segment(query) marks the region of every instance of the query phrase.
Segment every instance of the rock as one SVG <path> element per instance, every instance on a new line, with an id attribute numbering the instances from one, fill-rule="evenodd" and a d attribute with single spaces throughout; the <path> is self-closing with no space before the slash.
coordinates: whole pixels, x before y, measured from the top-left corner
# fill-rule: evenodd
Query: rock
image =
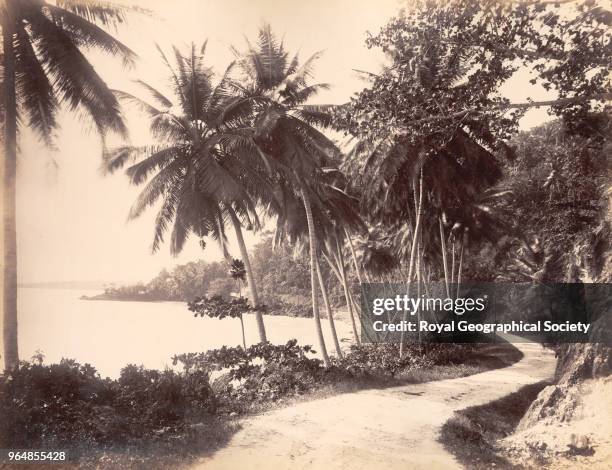
<path id="1" fill-rule="evenodd" d="M 592 378 L 605 377 L 612 373 L 612 348 L 600 343 L 592 344 L 570 344 L 562 345 L 558 352 L 559 359 L 555 373 L 555 382 L 560 385 L 568 384 L 571 385 L 578 383 L 579 381 Z"/>
<path id="2" fill-rule="evenodd" d="M 551 421 L 566 422 L 570 420 L 574 413 L 577 403 L 575 394 L 576 390 L 554 384 L 543 389 L 531 405 L 519 423 L 516 430 L 520 432 L 533 426 L 543 421 Z"/>

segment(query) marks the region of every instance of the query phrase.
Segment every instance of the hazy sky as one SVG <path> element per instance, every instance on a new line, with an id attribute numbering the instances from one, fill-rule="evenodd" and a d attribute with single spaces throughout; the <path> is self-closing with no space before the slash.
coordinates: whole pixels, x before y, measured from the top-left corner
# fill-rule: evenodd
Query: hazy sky
<path id="1" fill-rule="evenodd" d="M 57 150 L 52 152 L 40 145 L 27 130 L 22 131 L 18 173 L 18 223 L 19 277 L 21 282 L 78 280 L 101 281 L 147 281 L 162 268 L 196 259 L 219 260 L 222 255 L 212 240 L 203 253 L 196 239 L 189 240 L 181 256 L 173 259 L 166 245 L 153 256 L 150 251 L 153 231 L 154 208 L 136 221 L 126 222 L 127 213 L 139 190 L 130 186 L 124 174 L 102 177 L 100 170 L 100 143 L 85 122 L 65 113 L 60 120 Z M 261 22 L 269 22 L 276 33 L 283 37 L 289 51 L 300 51 L 304 59 L 320 49 L 325 51 L 316 68 L 316 81 L 331 83 L 332 88 L 320 94 L 314 102 L 327 103 L 343 103 L 364 86 L 352 69 L 378 71 L 384 59 L 380 52 L 365 48 L 366 31 L 376 32 L 399 9 L 398 0 L 311 0 L 307 2 L 280 0 L 142 0 L 136 3 L 153 10 L 153 17 L 132 18 L 128 27 L 121 27 L 115 34 L 136 52 L 140 58 L 136 67 L 127 71 L 121 69 L 118 60 L 110 60 L 98 54 L 88 54 L 96 68 L 112 87 L 133 92 L 137 90 L 131 80 L 138 78 L 164 90 L 166 74 L 154 46 L 155 41 L 166 51 L 173 44 L 185 46 L 192 41 L 199 43 L 208 38 L 208 64 L 221 73 L 232 59 L 229 45 L 244 46 L 244 36 L 254 39 Z M 529 96 L 535 99 L 549 98 L 543 89 L 530 86 L 526 76 L 517 76 L 503 90 L 510 100 L 522 101 Z M 146 125 L 135 112 L 129 114 L 133 142 L 139 142 L 146 137 Z M 521 122 L 524 129 L 548 119 L 545 110 L 533 110 Z M 246 232 L 247 243 L 252 246 L 257 238 Z M 233 232 L 228 230 L 228 235 L 233 246 Z M 231 251 L 237 257 L 237 248 Z"/>

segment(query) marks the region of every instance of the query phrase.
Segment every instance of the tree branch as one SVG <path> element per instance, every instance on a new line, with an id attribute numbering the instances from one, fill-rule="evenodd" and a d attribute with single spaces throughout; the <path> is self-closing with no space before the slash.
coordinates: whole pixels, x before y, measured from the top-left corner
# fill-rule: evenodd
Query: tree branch
<path id="1" fill-rule="evenodd" d="M 491 110 L 525 109 L 543 107 L 563 105 L 571 104 L 589 100 L 608 100 L 612 99 L 612 93 L 604 93 L 591 96 L 579 96 L 543 101 L 530 101 L 522 103 L 510 103 L 505 105 L 497 106 Z M 467 110 L 459 111 L 449 114 L 441 114 L 406 122 L 405 125 L 411 125 L 429 122 L 439 120 L 445 120 L 465 117 L 467 114 L 483 113 L 476 108 L 472 108 Z"/>

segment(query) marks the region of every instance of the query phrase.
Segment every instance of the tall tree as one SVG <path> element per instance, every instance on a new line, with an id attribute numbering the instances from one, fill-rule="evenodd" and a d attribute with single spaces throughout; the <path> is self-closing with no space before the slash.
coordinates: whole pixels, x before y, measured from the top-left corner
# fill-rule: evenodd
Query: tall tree
<path id="1" fill-rule="evenodd" d="M 238 63 L 245 78 L 240 88 L 244 98 L 236 103 L 234 108 L 253 114 L 253 137 L 260 151 L 259 156 L 268 165 L 270 172 L 290 184 L 301 199 L 305 212 L 309 236 L 309 248 L 311 260 L 311 284 L 313 316 L 320 348 L 325 363 L 330 364 L 321 328 L 319 311 L 316 267 L 318 263 L 319 251 L 312 205 L 317 203 L 317 182 L 325 167 L 332 166 L 338 151 L 332 141 L 317 129 L 330 124 L 330 116 L 317 107 L 304 104 L 319 91 L 327 88 L 327 84 L 309 84 L 313 65 L 320 54 L 314 54 L 301 65 L 297 55 L 290 58 L 282 43 L 278 42 L 269 25 L 261 27 L 256 45 L 248 44 L 247 51 L 238 54 Z"/>
<path id="2" fill-rule="evenodd" d="M 271 190 L 256 159 L 243 157 L 254 151 L 251 137 L 244 129 L 244 117 L 228 108 L 236 101 L 233 95 L 234 85 L 230 78 L 232 63 L 217 84 L 213 84 L 213 71 L 205 65 L 204 56 L 206 46 L 205 42 L 200 48 L 193 45 L 187 54 L 182 54 L 177 48 L 173 48 L 175 64 L 171 65 L 166 55 L 159 49 L 162 60 L 168 69 L 174 102 L 146 83 L 139 82 L 154 100 L 153 104 L 125 92 L 115 91 L 123 100 L 137 104 L 149 117 L 151 134 L 157 141 L 151 146 L 122 146 L 108 153 L 106 157 L 106 168 L 112 172 L 132 159 L 138 161 L 126 170 L 133 184 L 147 183 L 131 210 L 130 218 L 138 217 L 148 207 L 160 198 L 164 201 L 156 219 L 153 251 L 158 250 L 168 226 L 172 225 L 170 250 L 174 254 L 180 252 L 189 234 L 194 233 L 200 237 L 211 236 L 219 241 L 227 259 L 228 255 L 225 246 L 225 227 L 228 218 L 235 231 L 246 273 L 251 302 L 255 310 L 260 341 L 267 341 L 258 293 L 242 232 L 243 224 L 250 227 L 259 225 L 256 209 L 257 202 Z"/>
<path id="3" fill-rule="evenodd" d="M 96 48 L 110 55 L 121 57 L 126 65 L 134 60 L 133 52 L 98 26 L 112 26 L 125 20 L 126 8 L 116 7 L 110 3 L 81 0 L 59 0 L 53 4 L 40 0 L 5 0 L 0 7 L 0 19 L 3 41 L 3 61 L 2 65 L 4 122 L 4 249 L 3 324 L 5 369 L 11 369 L 18 364 L 17 281 L 17 242 L 15 209 L 17 150 L 19 123 L 24 122 L 49 145 L 53 144 L 54 131 L 59 127 L 56 118 L 58 109 L 63 103 L 73 112 L 83 110 L 92 120 L 102 137 L 110 130 L 125 134 L 126 130 L 115 97 L 81 51 L 82 48 Z"/>
<path id="4" fill-rule="evenodd" d="M 417 1 L 368 39 L 368 46 L 380 48 L 388 54 L 391 63 L 380 75 L 372 75 L 372 83 L 348 104 L 337 108 L 335 120 L 341 129 L 359 140 L 345 167 L 357 183 L 367 167 L 367 178 L 361 181 L 364 208 L 375 221 L 396 228 L 400 219 L 413 228 L 417 225 L 416 208 L 411 207 L 417 188 L 416 177 L 422 170 L 424 182 L 424 210 L 432 215 L 421 226 L 438 248 L 455 222 L 450 213 L 477 200 L 501 178 L 501 157 L 513 158 L 514 152 L 506 143 L 517 129 L 519 119 L 528 107 L 549 106 L 569 123 L 584 126 L 590 111 L 611 97 L 608 67 L 612 52 L 609 29 L 611 13 L 591 2 L 575 2 L 563 13 L 550 2 L 490 2 L 485 5 L 469 0 L 452 0 L 447 2 Z M 501 96 L 500 88 L 511 78 L 518 67 L 532 70 L 535 82 L 558 93 L 559 99 L 543 102 L 511 103 Z M 411 253 L 414 243 L 409 242 L 406 251 Z M 425 250 L 434 245 L 425 239 Z M 438 216 L 445 222 L 441 232 Z"/>

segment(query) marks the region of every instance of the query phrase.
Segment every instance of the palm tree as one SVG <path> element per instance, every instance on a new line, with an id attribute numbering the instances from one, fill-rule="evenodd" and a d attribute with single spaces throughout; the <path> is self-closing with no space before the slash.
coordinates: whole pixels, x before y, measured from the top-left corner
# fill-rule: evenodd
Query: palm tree
<path id="1" fill-rule="evenodd" d="M 290 58 L 282 43 L 278 42 L 269 25 L 264 25 L 260 30 L 256 46 L 249 43 L 245 53 L 237 53 L 238 63 L 244 76 L 243 84 L 239 86 L 242 96 L 232 107 L 232 111 L 253 114 L 253 137 L 260 151 L 259 155 L 268 167 L 270 172 L 294 187 L 304 207 L 309 236 L 309 247 L 311 262 L 311 283 L 313 318 L 324 364 L 330 364 L 321 328 L 318 302 L 317 269 L 319 252 L 312 205 L 317 199 L 317 182 L 325 167 L 330 167 L 338 153 L 334 143 L 316 128 L 330 125 L 330 116 L 317 107 L 303 104 L 320 90 L 328 88 L 327 84 L 309 84 L 313 65 L 320 54 L 316 53 L 301 65 L 297 55 Z"/>
<path id="2" fill-rule="evenodd" d="M 205 42 L 199 49 L 193 43 L 190 52 L 184 55 L 174 47 L 175 66 L 171 65 L 163 51 L 158 48 L 162 59 L 170 73 L 171 86 L 177 105 L 153 87 L 143 82 L 139 82 L 155 101 L 154 105 L 125 92 L 115 91 L 121 99 L 137 104 L 149 116 L 151 133 L 160 144 L 141 147 L 128 145 L 115 149 L 106 155 L 106 170 L 114 171 L 133 159 L 139 160 L 126 170 L 133 184 L 143 184 L 153 172 L 158 171 L 148 182 L 130 211 L 130 218 L 138 217 L 148 207 L 162 197 L 163 203 L 156 220 L 153 251 L 158 250 L 168 226 L 172 225 L 170 250 L 174 254 L 180 252 L 189 234 L 194 233 L 200 237 L 211 236 L 220 242 L 225 256 L 229 258 L 225 245 L 225 226 L 228 220 L 232 223 L 240 250 L 261 341 L 267 341 L 259 297 L 242 232 L 242 226 L 259 227 L 256 205 L 271 190 L 255 159 L 243 157 L 254 151 L 250 135 L 244 131 L 243 117 L 226 108 L 235 101 L 230 73 L 234 64 L 229 66 L 218 83 L 213 85 L 213 71 L 204 65 Z"/>
<path id="3" fill-rule="evenodd" d="M 17 273 L 16 216 L 15 212 L 17 141 L 19 123 L 24 121 L 49 145 L 53 144 L 54 131 L 58 128 L 56 117 L 60 105 L 64 104 L 72 111 L 84 111 L 92 120 L 99 134 L 103 136 L 109 131 L 126 132 L 116 98 L 82 53 L 80 48 L 96 48 L 110 55 L 121 57 L 127 66 L 135 57 L 133 52 L 97 25 L 111 26 L 125 20 L 126 9 L 109 3 L 81 0 L 59 0 L 54 4 L 39 0 L 5 0 L 0 7 L 0 23 L 2 28 L 3 46 L 2 74 L 3 78 L 4 138 L 5 161 L 4 174 L 4 276 L 3 298 L 4 306 L 4 362 L 7 370 L 18 365 L 17 322 Z"/>
<path id="4" fill-rule="evenodd" d="M 343 175 L 336 171 L 324 171 L 318 179 L 318 190 L 313 196 L 315 202 L 312 206 L 312 217 L 316 228 L 317 246 L 320 252 L 338 279 L 343 285 L 356 342 L 359 342 L 345 275 L 336 251 L 340 247 L 335 241 L 340 230 L 338 227 L 345 227 L 351 230 L 360 231 L 363 227 L 357 208 L 357 201 L 338 187 L 344 186 Z M 287 242 L 293 246 L 297 251 L 310 246 L 310 233 L 308 227 L 305 207 L 300 197 L 287 186 L 279 183 L 277 189 L 280 194 L 282 212 L 277 214 L 277 225 L 275 243 Z M 320 264 L 317 259 L 315 267 L 319 286 L 328 318 L 332 338 L 338 357 L 343 357 L 337 334 L 333 314 L 326 284 L 322 274 Z"/>

